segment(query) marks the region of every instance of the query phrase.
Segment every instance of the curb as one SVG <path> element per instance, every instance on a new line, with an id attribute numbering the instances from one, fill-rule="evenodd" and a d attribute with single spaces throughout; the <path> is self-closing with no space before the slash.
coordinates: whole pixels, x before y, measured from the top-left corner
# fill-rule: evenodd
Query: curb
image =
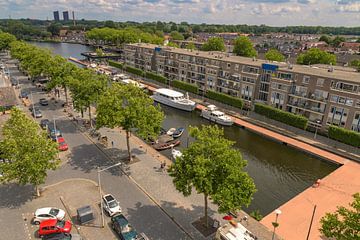
<path id="1" fill-rule="evenodd" d="M 56 186 L 65 182 L 72 181 L 84 181 L 94 184 L 95 186 L 99 186 L 98 185 L 95 181 L 89 179 L 83 178 L 69 178 L 71 179 L 66 179 L 53 184 L 47 185 L 41 188 L 44 190 L 45 190 L 52 187 Z"/>

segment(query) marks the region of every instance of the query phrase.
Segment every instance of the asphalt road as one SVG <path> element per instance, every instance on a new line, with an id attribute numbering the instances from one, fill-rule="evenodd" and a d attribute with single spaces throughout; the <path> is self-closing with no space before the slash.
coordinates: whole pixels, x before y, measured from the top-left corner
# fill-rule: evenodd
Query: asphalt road
<path id="1" fill-rule="evenodd" d="M 113 168 L 101 173 L 102 188 L 104 192 L 113 194 L 119 201 L 124 213 L 127 217 L 129 221 L 139 232 L 143 232 L 151 239 L 158 239 L 171 240 L 186 239 L 186 235 L 152 201 L 126 176 L 121 174 L 119 168 Z M 51 103 L 47 106 L 40 106 L 44 118 L 51 120 L 55 119 L 57 128 L 61 131 L 65 139 L 69 146 L 71 154 L 68 161 L 55 171 L 50 171 L 45 185 L 49 185 L 70 178 L 86 178 L 97 182 L 97 167 L 102 168 L 114 164 L 108 160 L 106 156 L 80 132 L 76 128 L 74 124 L 68 119 L 64 113 L 60 103 L 55 104 L 53 101 L 48 101 Z M 22 212 L 21 208 L 26 202 L 31 200 L 33 194 L 31 186 L 4 185 L 0 185 L 0 232 L 0 240 L 6 239 L 21 240 L 26 239 L 25 231 L 21 231 L 22 217 Z M 28 82 L 23 82 L 20 88 L 34 92 L 32 93 L 35 104 L 41 97 L 47 97 L 47 94 L 41 92 L 34 86 Z M 28 111 L 25 107 L 23 111 Z M 106 221 L 110 221 L 107 217 Z"/>

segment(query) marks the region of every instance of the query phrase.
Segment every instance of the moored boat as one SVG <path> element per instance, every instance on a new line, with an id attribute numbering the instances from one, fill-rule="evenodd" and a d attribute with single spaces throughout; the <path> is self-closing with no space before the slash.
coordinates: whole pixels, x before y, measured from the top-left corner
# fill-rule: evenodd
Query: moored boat
<path id="1" fill-rule="evenodd" d="M 163 143 L 158 143 L 153 145 L 153 148 L 159 151 L 169 149 L 179 145 L 181 142 L 178 140 L 174 140 L 174 141 Z"/>
<path id="2" fill-rule="evenodd" d="M 186 94 L 186 98 L 182 93 L 169 89 L 163 88 L 162 88 L 155 90 L 155 91 L 152 97 L 155 101 L 160 103 L 166 105 L 182 110 L 187 111 L 193 111 L 195 108 L 196 104 L 194 101 L 190 100 L 188 94 Z"/>
<path id="3" fill-rule="evenodd" d="M 167 135 L 172 136 L 173 136 L 173 135 L 176 131 L 178 129 L 174 128 L 170 128 L 166 133 Z"/>
<path id="4" fill-rule="evenodd" d="M 171 153 L 174 160 L 176 160 L 178 158 L 182 157 L 183 154 L 182 153 L 180 150 L 177 150 L 173 148 Z"/>
<path id="5" fill-rule="evenodd" d="M 171 135 L 175 138 L 176 138 L 180 137 L 183 133 L 185 129 L 186 128 L 181 127 L 179 128 L 175 129 L 177 130 Z"/>
<path id="6" fill-rule="evenodd" d="M 230 126 L 234 123 L 233 122 L 232 118 L 224 114 L 223 112 L 219 111 L 215 105 L 208 105 L 207 108 L 203 109 L 201 113 L 201 116 L 208 120 L 212 121 L 221 125 Z"/>

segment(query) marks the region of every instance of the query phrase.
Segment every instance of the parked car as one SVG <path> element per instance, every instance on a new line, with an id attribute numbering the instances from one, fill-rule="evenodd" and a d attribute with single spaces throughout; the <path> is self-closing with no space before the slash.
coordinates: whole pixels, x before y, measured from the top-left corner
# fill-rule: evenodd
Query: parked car
<path id="1" fill-rule="evenodd" d="M 120 239 L 125 240 L 135 240 L 139 238 L 138 234 L 135 229 L 131 226 L 125 216 L 121 214 L 117 214 L 119 215 L 114 215 L 111 219 L 112 227 L 115 232 L 119 235 Z"/>
<path id="2" fill-rule="evenodd" d="M 79 234 L 75 234 L 65 233 L 61 232 L 63 233 L 56 233 L 43 236 L 42 240 L 83 240 L 83 239 Z"/>
<path id="3" fill-rule="evenodd" d="M 118 213 L 122 213 L 120 212 L 122 211 L 118 201 L 110 194 L 109 194 L 102 196 L 103 202 L 103 207 L 106 212 L 109 216 L 112 216 Z"/>
<path id="4" fill-rule="evenodd" d="M 27 92 L 23 90 L 21 90 L 19 96 L 19 98 L 28 98 L 28 92 Z"/>
<path id="5" fill-rule="evenodd" d="M 57 137 L 57 141 L 59 145 L 58 144 L 58 148 L 60 151 L 64 151 L 68 150 L 68 146 L 63 137 Z"/>
<path id="6" fill-rule="evenodd" d="M 36 109 L 32 111 L 32 113 L 33 117 L 37 118 L 41 118 L 42 116 L 42 114 L 40 110 L 38 109 Z"/>
<path id="7" fill-rule="evenodd" d="M 18 80 L 13 78 L 12 77 L 10 81 L 12 86 L 18 86 L 19 84 Z"/>
<path id="8" fill-rule="evenodd" d="M 48 104 L 48 100 L 44 98 L 42 98 L 39 100 L 39 104 L 43 106 L 47 106 Z"/>
<path id="9" fill-rule="evenodd" d="M 43 119 L 40 121 L 40 125 L 42 129 L 47 129 L 49 125 L 50 121 L 47 119 Z"/>
<path id="10" fill-rule="evenodd" d="M 32 104 L 31 104 L 28 109 L 29 109 L 30 112 L 32 112 L 35 107 L 35 110 L 40 110 L 39 107 L 39 106 Z"/>
<path id="11" fill-rule="evenodd" d="M 42 221 L 52 219 L 63 220 L 65 217 L 65 211 L 61 209 L 52 207 L 44 207 L 46 208 L 41 208 L 36 210 L 34 214 L 33 223 L 37 225 L 41 223 Z"/>
<path id="12" fill-rule="evenodd" d="M 48 219 L 50 220 L 45 220 L 39 224 L 38 236 L 41 237 L 45 235 L 64 232 L 65 233 L 70 233 L 72 227 L 72 223 L 70 221 L 66 221 L 54 219 Z"/>
<path id="13" fill-rule="evenodd" d="M 58 129 L 55 130 L 54 125 L 51 123 L 48 124 L 48 129 L 49 137 L 53 139 L 54 142 L 56 139 L 56 137 L 61 137 L 62 135 L 60 130 Z"/>

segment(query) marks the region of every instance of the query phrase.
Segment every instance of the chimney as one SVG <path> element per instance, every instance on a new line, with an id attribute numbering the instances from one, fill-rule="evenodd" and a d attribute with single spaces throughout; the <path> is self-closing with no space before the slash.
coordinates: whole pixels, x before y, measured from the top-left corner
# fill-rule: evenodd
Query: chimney
<path id="1" fill-rule="evenodd" d="M 76 26 L 75 18 L 75 14 L 73 10 L 72 12 L 73 24 L 73 26 Z"/>

